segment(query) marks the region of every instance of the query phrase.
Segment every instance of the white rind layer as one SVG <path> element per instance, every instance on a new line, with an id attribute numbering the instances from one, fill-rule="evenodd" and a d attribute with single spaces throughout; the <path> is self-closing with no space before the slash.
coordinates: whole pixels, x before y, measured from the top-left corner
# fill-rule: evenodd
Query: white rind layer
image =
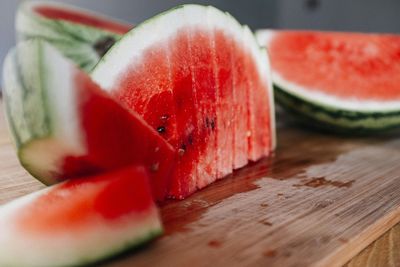
<path id="1" fill-rule="evenodd" d="M 355 98 L 351 99 L 347 99 L 341 98 L 324 93 L 323 94 L 319 88 L 306 88 L 296 83 L 287 80 L 278 72 L 272 69 L 272 77 L 273 83 L 283 90 L 307 102 L 314 103 L 335 110 L 339 109 L 349 111 L 371 113 L 383 113 L 396 111 L 400 110 L 400 101 L 385 101 L 359 100 Z M 268 46 L 273 40 L 276 33 L 272 30 L 258 30 L 255 34 L 260 45 L 268 47 Z"/>
<path id="2" fill-rule="evenodd" d="M 269 89 L 270 104 L 272 140 L 273 148 L 275 147 L 276 141 L 272 83 L 269 71 L 270 68 L 268 59 L 258 45 L 253 35 L 249 29 L 241 25 L 230 15 L 210 6 L 206 7 L 197 5 L 184 5 L 170 11 L 165 12 L 139 25 L 117 42 L 96 66 L 91 75 L 94 81 L 101 85 L 107 91 L 111 91 L 120 74 L 124 72 L 128 67 L 132 67 L 133 61 L 137 64 L 141 64 L 145 50 L 158 43 L 162 44 L 167 42 L 170 37 L 175 35 L 178 31 L 184 28 L 194 26 L 198 28 L 220 29 L 232 37 L 234 41 L 245 44 L 248 51 L 250 51 L 259 72 L 260 77 L 264 77 L 265 87 Z M 243 42 L 244 35 L 249 42 Z"/>
<path id="3" fill-rule="evenodd" d="M 1 207 L 0 208 L 0 266 L 14 267 L 46 267 L 69 266 L 81 265 L 102 259 L 115 254 L 128 248 L 139 244 L 162 232 L 162 227 L 158 216 L 158 212 L 155 206 L 143 213 L 135 213 L 112 221 L 108 221 L 98 215 L 93 215 L 87 220 L 82 222 L 82 227 L 78 230 L 74 228 L 63 231 L 55 231 L 50 228 L 43 232 L 33 233 L 18 227 L 17 218 L 25 208 L 29 209 L 28 205 L 40 197 L 63 185 L 59 184 L 33 193 L 15 200 Z M 91 186 L 89 182 L 84 186 Z M 95 184 L 96 187 L 101 185 Z"/>
<path id="4" fill-rule="evenodd" d="M 43 85 L 46 90 L 47 96 L 50 101 L 48 101 L 49 108 L 53 111 L 50 115 L 52 118 L 53 132 L 54 136 L 63 141 L 67 145 L 77 152 L 82 154 L 85 151 L 81 149 L 84 147 L 83 133 L 80 125 L 79 106 L 80 96 L 78 94 L 76 86 L 75 76 L 79 71 L 71 62 L 62 56 L 56 49 L 45 43 L 43 43 L 43 48 L 42 53 L 43 59 L 42 68 L 42 72 L 46 79 L 43 79 Z"/>

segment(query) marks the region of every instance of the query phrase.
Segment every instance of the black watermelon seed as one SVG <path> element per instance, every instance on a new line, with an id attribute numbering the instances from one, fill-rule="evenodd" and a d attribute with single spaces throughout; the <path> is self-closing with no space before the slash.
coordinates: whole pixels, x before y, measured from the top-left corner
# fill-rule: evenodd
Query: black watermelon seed
<path id="1" fill-rule="evenodd" d="M 157 132 L 160 133 L 164 133 L 166 130 L 165 126 L 160 126 L 157 128 Z"/>
<path id="2" fill-rule="evenodd" d="M 109 36 L 106 36 L 106 37 L 97 41 L 93 46 L 93 47 L 97 53 L 100 57 L 104 56 L 110 48 L 114 45 L 116 41 L 113 37 Z"/>
<path id="3" fill-rule="evenodd" d="M 211 129 L 214 130 L 215 128 L 215 120 L 213 119 L 211 119 L 210 126 L 211 124 Z"/>
<path id="4" fill-rule="evenodd" d="M 194 142 L 193 137 L 193 136 L 191 133 L 188 137 L 188 143 L 189 145 L 193 145 L 193 140 Z"/>

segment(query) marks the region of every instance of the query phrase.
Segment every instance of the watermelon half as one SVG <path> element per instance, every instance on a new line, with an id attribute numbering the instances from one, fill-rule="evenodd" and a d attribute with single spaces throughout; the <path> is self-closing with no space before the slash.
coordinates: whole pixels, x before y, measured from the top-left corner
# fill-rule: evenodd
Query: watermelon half
<path id="1" fill-rule="evenodd" d="M 16 25 L 18 39 L 23 40 L 34 38 L 42 38 L 49 42 L 56 47 L 66 56 L 73 60 L 79 66 L 86 71 L 90 71 L 98 61 L 106 52 L 121 36 L 132 28 L 132 25 L 112 19 L 100 14 L 90 11 L 54 2 L 28 1 L 24 1 L 20 6 L 17 12 Z"/>
<path id="2" fill-rule="evenodd" d="M 0 266 L 20 266 L 41 267 L 74 266 L 92 263 L 114 255 L 140 245 L 158 236 L 163 232 L 158 212 L 151 195 L 147 173 L 143 167 L 130 167 L 124 169 L 96 176 L 70 180 L 44 189 L 13 201 L 0 207 Z"/>
<path id="3" fill-rule="evenodd" d="M 125 106 L 139 114 L 172 145 L 177 149 L 179 156 L 177 167 L 173 176 L 173 184 L 170 195 L 175 198 L 183 198 L 216 180 L 247 164 L 248 160 L 255 161 L 269 154 L 275 148 L 274 110 L 269 65 L 265 51 L 259 47 L 251 31 L 245 26 L 240 25 L 233 17 L 214 8 L 195 5 L 182 5 L 148 20 L 134 28 L 112 47 L 95 68 L 91 75 L 100 86 L 120 100 Z"/>
<path id="4" fill-rule="evenodd" d="M 342 131 L 364 132 L 388 129 L 400 126 L 400 36 L 388 34 L 376 34 L 306 31 L 284 31 L 262 30 L 257 33 L 259 43 L 266 46 L 269 50 L 271 58 L 273 73 L 273 80 L 275 87 L 275 96 L 281 105 L 315 126 Z"/>
<path id="5" fill-rule="evenodd" d="M 174 165 L 176 151 L 140 117 L 119 104 L 93 82 L 87 74 L 80 70 L 49 44 L 40 40 L 32 40 L 19 44 L 7 57 L 4 66 L 4 96 L 8 120 L 18 151 L 18 156 L 22 165 L 34 176 L 46 184 L 52 184 L 73 177 L 105 172 L 133 164 L 143 164 L 150 173 L 156 199 L 164 199 L 169 186 L 169 175 Z"/>

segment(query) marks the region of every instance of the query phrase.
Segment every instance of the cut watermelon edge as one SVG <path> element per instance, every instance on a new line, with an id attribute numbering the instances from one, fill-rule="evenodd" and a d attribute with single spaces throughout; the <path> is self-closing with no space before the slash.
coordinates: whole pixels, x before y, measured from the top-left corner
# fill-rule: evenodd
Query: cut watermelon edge
<path id="1" fill-rule="evenodd" d="M 321 107 L 323 109 L 335 111 L 336 110 L 341 110 L 351 112 L 357 112 L 361 114 L 391 114 L 400 111 L 400 101 L 362 101 L 355 99 L 344 99 L 332 96 L 325 93 L 321 93 L 319 89 L 306 88 L 298 84 L 296 84 L 287 80 L 279 73 L 273 70 L 272 71 L 272 79 L 275 86 L 301 100 L 307 103 L 312 103 L 313 105 Z M 265 46 L 273 40 L 275 34 L 274 30 L 266 29 L 256 31 L 256 36 L 259 44 Z"/>

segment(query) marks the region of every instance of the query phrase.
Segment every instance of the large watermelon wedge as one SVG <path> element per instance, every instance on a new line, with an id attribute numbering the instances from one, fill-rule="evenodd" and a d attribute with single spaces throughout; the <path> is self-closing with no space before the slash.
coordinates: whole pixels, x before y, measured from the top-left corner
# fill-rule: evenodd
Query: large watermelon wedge
<path id="1" fill-rule="evenodd" d="M 66 56 L 70 58 L 79 66 L 86 71 L 90 71 L 107 50 L 125 33 L 131 29 L 132 25 L 112 19 L 94 12 L 54 2 L 28 1 L 24 1 L 20 6 L 17 13 L 16 24 L 18 39 L 23 40 L 40 37 L 44 39 L 52 44 L 56 47 Z"/>
<path id="2" fill-rule="evenodd" d="M 262 30 L 257 35 L 260 44 L 267 46 L 270 52 L 273 71 L 273 80 L 275 87 L 275 95 L 280 104 L 315 126 L 341 131 L 363 132 L 383 130 L 400 126 L 400 36 L 396 35 L 307 31 L 284 31 Z"/>
<path id="3" fill-rule="evenodd" d="M 20 44 L 7 56 L 4 67 L 4 94 L 8 121 L 14 137 L 21 163 L 32 175 L 47 184 L 52 184 L 71 177 L 103 172 L 133 164 L 142 164 L 150 171 L 155 195 L 157 199 L 163 199 L 168 189 L 169 175 L 175 161 L 175 150 L 136 114 L 123 107 L 97 86 L 86 73 L 80 70 L 49 44 L 40 40 L 32 40 Z"/>
<path id="4" fill-rule="evenodd" d="M 260 49 L 251 31 L 241 25 L 229 15 L 214 8 L 195 5 L 184 5 L 161 14 L 137 26 L 116 43 L 101 60 L 92 73 L 93 79 L 106 90 L 115 96 L 128 107 L 138 113 L 156 130 L 179 151 L 178 166 L 175 171 L 171 197 L 182 198 L 220 178 L 247 164 L 248 160 L 255 161 L 269 154 L 275 147 L 274 113 L 269 66 L 265 50 Z"/>
<path id="5" fill-rule="evenodd" d="M 70 180 L 44 189 L 13 201 L 0 208 L 0 266 L 50 267 L 83 265 L 98 261 L 142 244 L 161 234 L 162 228 L 156 207 L 152 198 L 148 180 L 148 175 L 143 167 L 129 167 L 129 168 L 96 176 Z"/>

